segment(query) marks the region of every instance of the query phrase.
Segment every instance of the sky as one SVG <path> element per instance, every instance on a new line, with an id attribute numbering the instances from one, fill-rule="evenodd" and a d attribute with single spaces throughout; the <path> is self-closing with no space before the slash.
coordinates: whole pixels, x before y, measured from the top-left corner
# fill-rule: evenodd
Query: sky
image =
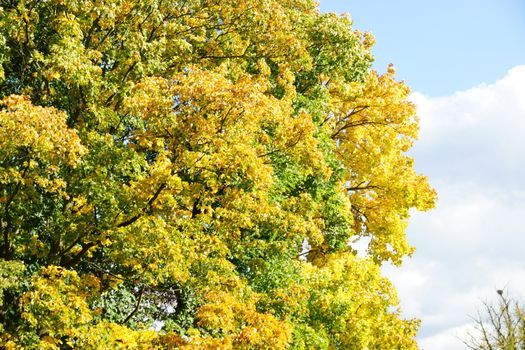
<path id="1" fill-rule="evenodd" d="M 409 240 L 418 250 L 399 268 L 386 266 L 383 271 L 396 285 L 405 317 L 417 317 L 423 321 L 418 338 L 421 348 L 427 350 L 457 350 L 466 348 L 462 341 L 483 301 L 496 302 L 496 289 L 505 288 L 510 295 L 525 302 L 525 0 L 459 1 L 372 0 L 356 2 L 341 0 L 321 0 L 321 11 L 349 12 L 357 29 L 371 31 L 377 38 L 375 69 L 384 73 L 389 62 L 395 63 L 398 79 L 406 81 L 413 91 L 411 99 L 417 106 L 420 119 L 420 138 L 411 152 L 416 160 L 416 169 L 428 176 L 439 197 L 436 210 L 424 213 L 413 213 L 407 233 Z"/>
<path id="2" fill-rule="evenodd" d="M 431 96 L 447 95 L 459 90 L 463 90 L 483 82 L 489 83 L 503 77 L 507 70 L 524 62 L 525 54 L 525 0 L 432 0 L 428 1 L 406 0 L 363 0 L 359 1 L 343 0 L 320 0 L 321 11 L 330 12 L 349 13 L 354 22 L 354 27 L 364 31 L 370 31 L 376 36 L 377 42 L 374 52 L 376 57 L 376 68 L 380 71 L 384 71 L 389 63 L 394 63 L 400 77 L 408 82 L 413 89 Z"/>

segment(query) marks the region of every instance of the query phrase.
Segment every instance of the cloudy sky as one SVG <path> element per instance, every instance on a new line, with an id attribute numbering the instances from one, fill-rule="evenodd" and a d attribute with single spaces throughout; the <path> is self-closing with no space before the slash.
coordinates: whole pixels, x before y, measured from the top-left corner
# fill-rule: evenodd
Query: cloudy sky
<path id="1" fill-rule="evenodd" d="M 408 232 L 409 240 L 418 248 L 413 258 L 406 261 L 401 269 L 385 268 L 385 273 L 395 282 L 406 317 L 419 317 L 423 322 L 419 336 L 421 348 L 428 350 L 457 350 L 466 348 L 459 339 L 465 331 L 482 302 L 496 300 L 495 289 L 506 288 L 510 294 L 525 301 L 525 0 L 468 0 L 456 1 L 376 0 L 356 2 L 337 0 L 321 0 L 322 11 L 350 12 L 356 28 L 373 32 L 377 38 L 375 66 L 380 71 L 384 71 L 387 63 L 394 62 L 400 79 L 405 80 L 414 91 L 411 98 L 418 106 L 421 123 L 420 140 L 412 151 L 418 171 L 428 175 L 439 196 L 438 206 L 433 212 L 413 214 Z"/>

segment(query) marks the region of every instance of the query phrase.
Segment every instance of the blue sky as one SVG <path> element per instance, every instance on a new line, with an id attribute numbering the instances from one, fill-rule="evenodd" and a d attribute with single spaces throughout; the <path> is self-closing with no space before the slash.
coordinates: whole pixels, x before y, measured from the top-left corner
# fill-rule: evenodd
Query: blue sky
<path id="1" fill-rule="evenodd" d="M 455 350 L 466 349 L 461 340 L 472 328 L 472 320 L 483 301 L 492 302 L 497 299 L 496 289 L 505 288 L 508 293 L 525 303 L 525 258 L 523 252 L 525 245 L 525 137 L 525 0 L 451 0 L 433 1 L 385 0 L 351 1 L 321 0 L 321 11 L 349 12 L 357 29 L 371 31 L 377 38 L 375 68 L 383 73 L 390 62 L 395 64 L 398 79 L 406 81 L 413 91 L 411 99 L 417 106 L 420 119 L 420 138 L 410 153 L 415 157 L 416 170 L 426 175 L 439 194 L 436 209 L 426 213 L 413 213 L 407 232 L 408 239 L 417 249 L 412 258 L 406 260 L 401 268 L 384 267 L 383 271 L 393 282 L 397 289 L 405 317 L 418 317 L 422 322 L 418 338 L 423 350 Z"/>
<path id="2" fill-rule="evenodd" d="M 525 0 L 455 0 L 427 1 L 405 0 L 368 0 L 364 1 L 334 0 L 320 0 L 321 10 L 325 12 L 346 12 L 351 14 L 356 29 L 371 31 L 376 37 L 377 43 L 374 51 L 376 58 L 376 68 L 380 71 L 384 71 L 388 63 L 394 63 L 400 78 L 406 80 L 413 89 L 431 96 L 447 95 L 455 91 L 465 89 L 483 82 L 491 82 L 503 77 L 507 70 L 525 61 Z"/>

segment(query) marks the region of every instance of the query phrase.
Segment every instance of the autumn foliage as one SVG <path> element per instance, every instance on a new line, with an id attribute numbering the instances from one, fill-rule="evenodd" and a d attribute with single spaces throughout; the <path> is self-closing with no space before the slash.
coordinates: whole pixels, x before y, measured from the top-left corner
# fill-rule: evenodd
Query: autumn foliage
<path id="1" fill-rule="evenodd" d="M 395 79 L 393 66 L 381 75 L 371 69 L 373 36 L 354 30 L 348 15 L 321 14 L 314 0 L 113 0 L 0 0 L 0 349 L 416 349 L 417 320 L 403 320 L 392 284 L 380 274 L 380 265 L 388 261 L 397 264 L 414 251 L 404 236 L 410 209 L 427 210 L 433 206 L 435 194 L 424 177 L 414 172 L 412 159 L 406 154 L 417 137 L 418 123 L 414 106 L 407 99 L 410 89 Z M 360 257 L 349 243 L 368 238 L 367 257 Z"/>

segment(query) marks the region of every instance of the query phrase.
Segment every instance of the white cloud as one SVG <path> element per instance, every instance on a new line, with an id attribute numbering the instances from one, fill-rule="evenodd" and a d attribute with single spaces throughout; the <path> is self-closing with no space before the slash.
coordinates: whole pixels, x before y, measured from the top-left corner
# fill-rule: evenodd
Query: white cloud
<path id="1" fill-rule="evenodd" d="M 518 66 L 508 72 L 504 78 L 493 84 L 484 84 L 446 97 L 430 98 L 418 93 L 413 93 L 412 100 L 418 105 L 421 122 L 420 138 L 413 151 L 418 171 L 428 175 L 439 196 L 438 206 L 434 211 L 414 214 L 408 232 L 409 240 L 418 248 L 412 260 L 407 260 L 402 269 L 384 268 L 385 273 L 392 279 L 398 290 L 405 315 L 422 319 L 420 338 L 422 348 L 428 350 L 453 350 L 466 348 L 456 335 L 464 331 L 484 300 L 496 300 L 495 290 L 506 286 L 511 294 L 525 298 L 525 261 L 522 256 L 525 245 L 525 125 L 525 66 Z"/>
<path id="2" fill-rule="evenodd" d="M 464 345 L 463 340 L 467 339 L 469 332 L 472 333 L 473 324 L 467 324 L 461 326 L 452 328 L 444 332 L 438 333 L 434 335 L 424 338 L 419 341 L 420 346 L 422 350 L 442 350 L 461 349 L 465 349 L 466 346 Z"/>
<path id="3" fill-rule="evenodd" d="M 506 187 L 520 185 L 525 173 L 525 112 L 525 65 L 511 69 L 505 78 L 491 85 L 484 84 L 466 91 L 458 92 L 451 96 L 438 98 L 428 98 L 418 93 L 414 93 L 412 99 L 419 105 L 421 122 L 420 142 L 414 150 L 419 165 L 440 178 L 450 180 L 450 175 L 454 175 L 453 181 L 462 181 L 471 180 L 488 185 L 500 186 L 501 182 L 505 182 Z"/>

